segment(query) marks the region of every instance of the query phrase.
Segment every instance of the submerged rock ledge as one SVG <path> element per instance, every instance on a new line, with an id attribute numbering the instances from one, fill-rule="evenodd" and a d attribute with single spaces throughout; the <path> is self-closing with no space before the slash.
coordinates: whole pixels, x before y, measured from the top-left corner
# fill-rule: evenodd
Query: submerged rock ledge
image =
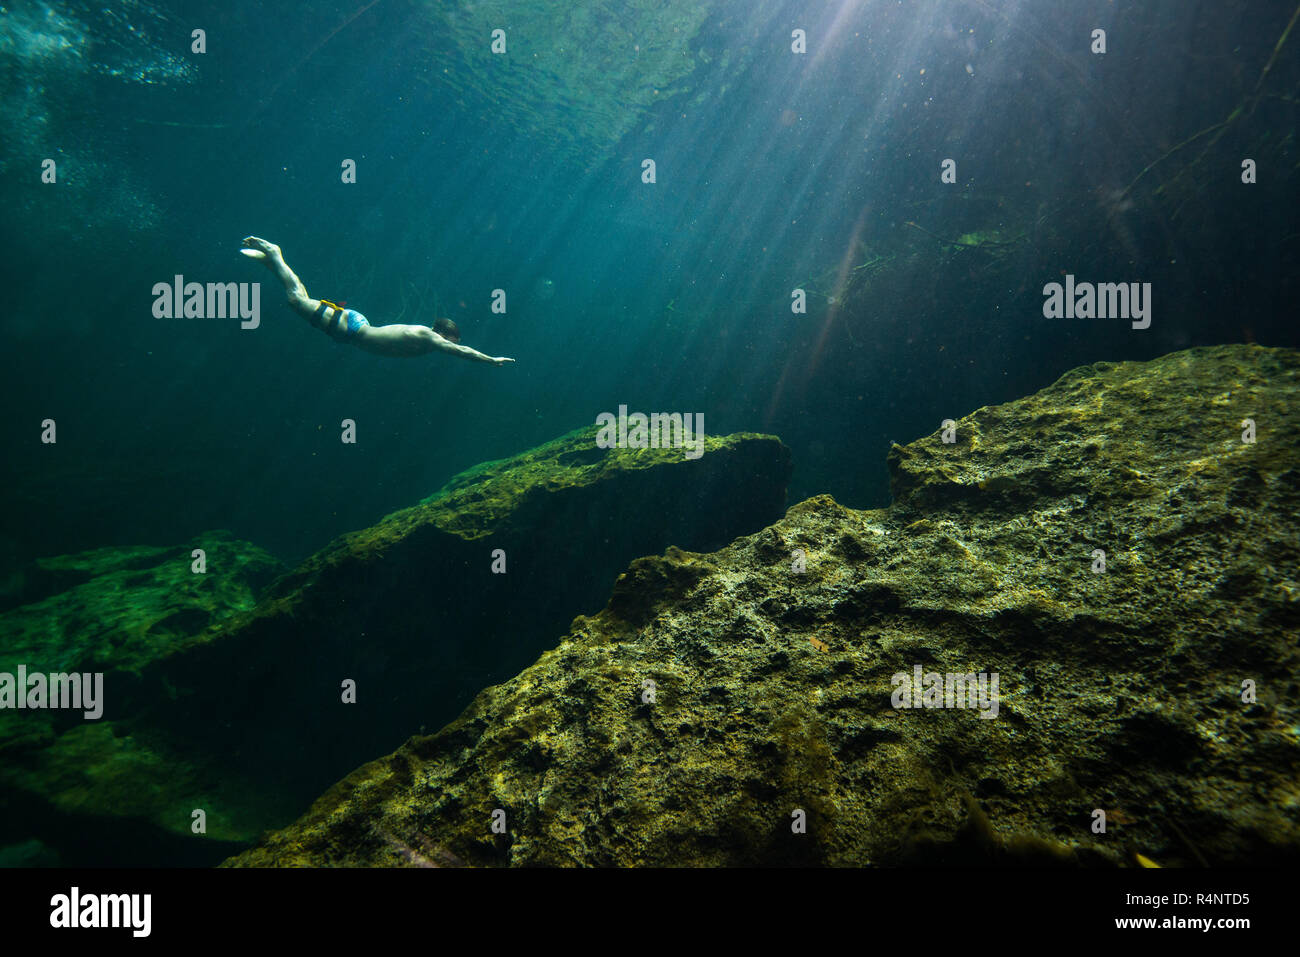
<path id="1" fill-rule="evenodd" d="M 888 509 L 855 512 L 822 495 L 795 506 L 777 523 L 709 555 L 678 551 L 631 562 L 601 614 L 576 619 L 564 640 L 514 679 L 483 691 L 455 722 L 355 771 L 324 794 L 304 817 L 227 865 L 640 865 L 1060 863 L 1122 865 L 1139 853 L 1167 865 L 1258 864 L 1300 857 L 1300 662 L 1295 639 L 1300 622 L 1300 353 L 1245 345 L 1190 350 L 1145 363 L 1102 363 L 1072 371 L 1034 397 L 976 411 L 957 422 L 956 443 L 944 445 L 938 433 L 890 452 L 895 501 Z M 1001 691 L 995 719 L 970 710 L 894 708 L 892 675 L 997 672 Z M 791 833 L 794 811 L 805 813 L 807 833 Z M 1257 442 L 1242 442 L 1247 417 L 1257 426 Z M 1098 809 L 1106 811 L 1106 833 L 1093 832 Z M 491 829 L 497 809 L 505 813 L 505 833 Z M 1252 682 L 1258 700 L 1243 702 L 1243 682 Z"/>
<path id="2" fill-rule="evenodd" d="M 776 437 L 746 433 L 706 437 L 704 455 L 691 459 L 680 449 L 599 449 L 591 425 L 517 456 L 469 469 L 423 502 L 339 539 L 288 573 L 261 550 L 218 532 L 195 541 L 209 550 L 207 575 L 191 574 L 190 548 L 105 550 L 41 562 L 24 587 L 29 603 L 0 614 L 5 640 L 0 666 L 104 672 L 104 720 L 89 723 L 63 712 L 0 710 L 1 844 L 36 840 L 70 865 L 216 863 L 269 828 L 288 822 L 343 773 L 424 727 L 437 728 L 460 712 L 483 687 L 516 674 L 556 640 L 577 612 L 599 609 L 619 572 L 631 559 L 673 545 L 711 549 L 780 517 L 791 469 L 790 451 Z M 195 808 L 206 814 L 206 835 L 190 833 Z M 356 682 L 356 704 L 341 702 L 346 679 Z M 506 561 L 504 575 L 492 570 L 498 548 Z"/>

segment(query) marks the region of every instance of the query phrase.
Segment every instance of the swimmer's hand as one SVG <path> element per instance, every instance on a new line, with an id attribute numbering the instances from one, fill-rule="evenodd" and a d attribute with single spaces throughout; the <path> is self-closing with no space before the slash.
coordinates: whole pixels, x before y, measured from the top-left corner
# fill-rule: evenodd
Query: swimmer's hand
<path id="1" fill-rule="evenodd" d="M 498 366 L 508 363 L 512 363 L 516 361 L 512 358 L 504 357 L 490 357 L 491 363 Z"/>
<path id="2" fill-rule="evenodd" d="M 279 247 L 263 239 L 253 236 L 243 238 L 241 253 L 259 261 L 265 261 L 280 253 Z"/>

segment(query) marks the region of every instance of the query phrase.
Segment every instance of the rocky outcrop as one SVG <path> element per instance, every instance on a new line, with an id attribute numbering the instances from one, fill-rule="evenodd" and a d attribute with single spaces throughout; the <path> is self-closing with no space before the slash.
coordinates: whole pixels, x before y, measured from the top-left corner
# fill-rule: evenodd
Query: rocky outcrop
<path id="1" fill-rule="evenodd" d="M 37 670 L 103 670 L 109 711 L 99 723 L 56 712 L 0 712 L 11 721 L 0 777 L 16 806 L 0 845 L 38 839 L 69 863 L 215 863 L 271 826 L 286 823 L 340 775 L 424 727 L 438 727 L 458 714 L 481 688 L 515 675 L 562 634 L 576 613 L 599 609 L 619 572 L 632 558 L 676 545 L 711 549 L 780 516 L 791 466 L 789 452 L 775 437 L 746 434 L 707 438 L 702 456 L 689 459 L 682 449 L 599 449 L 593 428 L 584 428 L 522 455 L 463 472 L 423 503 L 390 515 L 369 529 L 346 535 L 269 585 L 265 555 L 211 554 L 206 576 L 190 575 L 189 549 L 102 550 L 93 563 L 83 557 L 45 561 L 24 583 L 25 595 L 45 594 L 44 600 L 5 613 L 7 658 Z M 191 831 L 195 809 L 203 811 L 207 830 L 198 838 Z M 86 591 L 115 601 L 87 607 Z M 254 603 L 250 576 L 261 586 Z"/>
<path id="2" fill-rule="evenodd" d="M 108 548 L 38 560 L 22 571 L 21 595 L 28 603 L 0 613 L 0 673 L 15 676 L 22 665 L 30 672 L 103 673 L 102 715 L 86 721 L 82 710 L 0 709 L 0 859 L 9 845 L 25 850 L 20 858 L 41 863 L 98 864 L 140 860 L 136 846 L 174 863 L 202 863 L 212 852 L 176 835 L 186 831 L 189 812 L 195 805 L 213 808 L 212 834 L 224 836 L 253 834 L 293 806 L 278 805 L 248 782 L 179 747 L 171 728 L 139 720 L 142 675 L 181 642 L 255 608 L 258 595 L 285 567 L 263 550 L 223 532 L 209 532 L 182 546 Z M 161 698 L 175 691 L 155 685 L 149 693 Z"/>
<path id="3" fill-rule="evenodd" d="M 484 691 L 460 717 L 435 734 L 417 737 L 338 782 L 299 821 L 228 862 L 232 865 L 647 865 L 1036 863 L 1121 866 L 1142 855 L 1164 865 L 1263 864 L 1300 857 L 1300 571 L 1300 354 L 1238 345 L 1192 350 L 1147 363 L 1102 363 L 1073 371 L 1034 397 L 976 411 L 956 422 L 951 444 L 939 432 L 890 452 L 895 502 L 888 509 L 855 512 L 824 496 L 802 502 L 773 525 L 709 555 L 675 549 L 630 563 L 601 613 L 576 619 L 564 640 L 516 677 Z M 905 700 L 918 668 L 922 676 L 997 675 L 997 697 Z"/>

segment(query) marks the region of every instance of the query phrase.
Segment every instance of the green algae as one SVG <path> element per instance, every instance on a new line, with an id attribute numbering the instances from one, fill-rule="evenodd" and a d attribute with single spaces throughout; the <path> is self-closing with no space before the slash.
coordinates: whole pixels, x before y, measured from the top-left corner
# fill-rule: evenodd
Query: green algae
<path id="1" fill-rule="evenodd" d="M 178 641 L 255 607 L 261 589 L 285 569 L 265 551 L 220 531 L 203 534 L 187 545 L 168 548 L 107 548 L 35 562 L 42 598 L 0 614 L 0 632 L 6 637 L 0 648 L 0 671 L 10 671 L 21 662 L 48 671 L 138 671 L 173 648 Z M 203 549 L 206 572 L 195 572 L 193 550 Z"/>
<path id="2" fill-rule="evenodd" d="M 200 755 L 189 754 L 168 731 L 139 722 L 137 689 L 143 672 L 195 636 L 254 608 L 261 591 L 284 567 L 265 551 L 222 532 L 208 532 L 179 547 L 109 547 L 37 560 L 25 574 L 24 594 L 34 601 L 0 613 L 0 671 L 13 673 L 20 664 L 32 671 L 104 673 L 104 717 L 84 723 L 55 710 L 0 710 L 0 811 L 4 811 L 0 842 L 25 836 L 24 828 L 40 828 L 39 820 L 103 819 L 125 814 L 160 832 L 188 833 L 194 807 L 212 809 L 208 832 L 216 841 L 240 841 L 256 834 L 269 812 L 257 804 L 248 782 L 217 774 Z M 194 550 L 203 550 L 204 571 L 196 571 Z"/>

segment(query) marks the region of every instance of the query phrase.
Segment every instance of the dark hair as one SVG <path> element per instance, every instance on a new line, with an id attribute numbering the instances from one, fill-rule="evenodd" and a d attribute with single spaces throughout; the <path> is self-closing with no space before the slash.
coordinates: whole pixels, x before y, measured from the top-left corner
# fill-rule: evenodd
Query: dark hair
<path id="1" fill-rule="evenodd" d="M 440 317 L 435 320 L 432 327 L 434 331 L 450 341 L 458 343 L 460 339 L 460 335 L 458 327 L 452 320 Z"/>

